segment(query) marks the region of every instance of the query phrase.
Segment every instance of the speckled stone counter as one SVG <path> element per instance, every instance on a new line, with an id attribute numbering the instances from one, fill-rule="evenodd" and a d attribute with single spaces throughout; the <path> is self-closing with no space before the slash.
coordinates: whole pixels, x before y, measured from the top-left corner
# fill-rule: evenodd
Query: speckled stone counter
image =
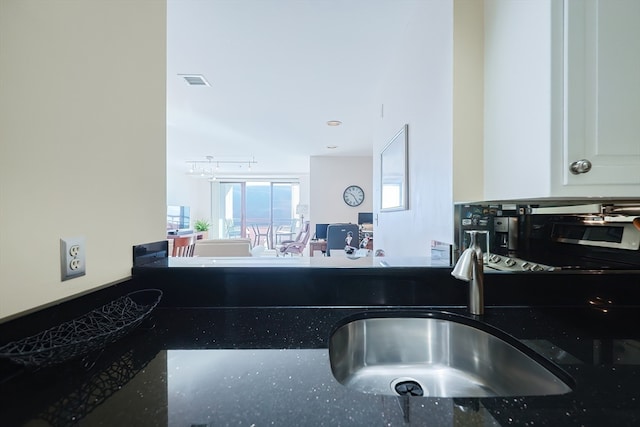
<path id="1" fill-rule="evenodd" d="M 556 363 L 574 378 L 576 384 L 573 392 L 558 396 L 471 399 L 461 400 L 425 397 L 411 398 L 405 403 L 398 397 L 365 394 L 348 389 L 334 379 L 330 370 L 327 346 L 330 332 L 341 319 L 364 310 L 385 310 L 380 308 L 279 307 L 263 308 L 157 308 L 149 320 L 131 334 L 106 348 L 102 354 L 33 372 L 18 370 L 2 361 L 0 391 L 1 425 L 160 426 L 373 426 L 442 426 L 543 425 L 630 426 L 640 424 L 640 319 L 640 307 L 589 307 L 489 307 L 483 320 L 511 334 Z M 464 314 L 459 307 L 439 308 Z"/>
<path id="2" fill-rule="evenodd" d="M 640 424 L 640 271 L 592 271 L 485 275 L 486 322 L 507 332 L 561 366 L 575 381 L 575 389 L 566 395 L 510 398 L 452 399 L 425 397 L 402 401 L 398 397 L 363 394 L 345 387 L 333 378 L 328 359 L 328 339 L 333 327 L 346 317 L 367 310 L 444 310 L 464 314 L 469 285 L 450 276 L 450 267 L 360 265 L 354 268 L 266 266 L 206 265 L 172 266 L 165 259 L 132 268 L 133 278 L 64 303 L 0 324 L 0 345 L 35 333 L 84 313 L 130 291 L 143 288 L 159 288 L 165 294 L 150 318 L 132 333 L 105 348 L 103 352 L 40 370 L 25 370 L 7 360 L 0 360 L 0 425 L 109 426 L 299 426 L 404 426 L 549 425 L 628 426 Z"/>
<path id="3" fill-rule="evenodd" d="M 280 260 L 272 265 L 263 261 L 237 265 L 231 260 L 222 260 L 215 264 L 210 260 L 179 261 L 172 259 L 163 259 L 156 262 L 132 269 L 134 277 L 148 286 L 162 289 L 165 294 L 162 304 L 183 307 L 294 306 L 418 306 L 426 305 L 453 306 L 465 305 L 468 300 L 468 283 L 452 278 L 450 266 L 427 266 L 404 260 L 389 261 L 389 266 L 373 265 L 370 259 L 356 260 L 362 264 L 345 264 L 351 266 L 333 267 L 311 264 L 304 267 L 280 265 Z M 582 271 L 532 272 L 517 273 L 493 271 L 485 272 L 485 303 L 490 306 L 583 306 L 598 297 L 616 305 L 638 304 L 640 300 L 640 270 L 626 271 Z"/>

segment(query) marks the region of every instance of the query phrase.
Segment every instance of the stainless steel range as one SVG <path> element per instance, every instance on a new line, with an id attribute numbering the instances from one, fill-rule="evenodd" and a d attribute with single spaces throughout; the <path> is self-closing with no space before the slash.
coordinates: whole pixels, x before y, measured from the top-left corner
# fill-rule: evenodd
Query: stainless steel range
<path id="1" fill-rule="evenodd" d="M 505 255 L 489 254 L 488 258 L 485 262 L 485 266 L 496 270 L 505 271 L 553 271 L 560 268 L 529 261 L 519 258 Z"/>
<path id="2" fill-rule="evenodd" d="M 489 234 L 489 255 L 484 262 L 488 268 L 504 271 L 544 271 L 589 269 L 594 270 L 640 270 L 640 230 L 633 220 L 640 217 L 640 200 L 634 204 L 613 204 L 579 205 L 560 207 L 540 207 L 530 204 L 468 205 L 459 210 L 458 235 L 461 249 L 466 248 L 465 231 L 473 229 L 486 230 Z"/>

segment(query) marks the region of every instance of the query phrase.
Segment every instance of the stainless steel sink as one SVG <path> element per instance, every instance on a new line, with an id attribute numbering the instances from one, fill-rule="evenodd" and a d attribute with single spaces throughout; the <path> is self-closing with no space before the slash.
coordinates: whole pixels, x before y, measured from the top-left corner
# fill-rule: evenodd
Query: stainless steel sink
<path id="1" fill-rule="evenodd" d="M 329 344 L 329 353 L 332 372 L 337 381 L 352 389 L 367 393 L 401 396 L 468 397 L 554 395 L 570 392 L 574 383 L 571 377 L 558 367 L 509 335 L 482 322 L 462 316 L 441 312 L 428 312 L 417 314 L 393 314 L 386 313 L 365 313 L 363 318 L 350 319 L 332 332 Z"/>

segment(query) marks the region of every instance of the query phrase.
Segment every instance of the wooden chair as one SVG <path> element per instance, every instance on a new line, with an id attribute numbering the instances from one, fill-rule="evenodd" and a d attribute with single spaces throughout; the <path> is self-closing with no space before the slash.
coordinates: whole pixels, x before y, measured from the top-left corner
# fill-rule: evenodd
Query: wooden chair
<path id="1" fill-rule="evenodd" d="M 190 236 L 177 237 L 173 239 L 173 244 L 172 257 L 193 257 L 197 237 L 194 235 Z"/>

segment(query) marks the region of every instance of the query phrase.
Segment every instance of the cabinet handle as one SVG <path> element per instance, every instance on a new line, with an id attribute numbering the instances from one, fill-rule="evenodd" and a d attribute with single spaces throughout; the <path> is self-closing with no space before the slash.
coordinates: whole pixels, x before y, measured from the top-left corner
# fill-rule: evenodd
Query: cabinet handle
<path id="1" fill-rule="evenodd" d="M 590 171 L 592 167 L 592 163 L 588 160 L 587 159 L 583 159 L 574 162 L 570 164 L 570 170 L 572 174 L 576 175 L 589 172 Z"/>

